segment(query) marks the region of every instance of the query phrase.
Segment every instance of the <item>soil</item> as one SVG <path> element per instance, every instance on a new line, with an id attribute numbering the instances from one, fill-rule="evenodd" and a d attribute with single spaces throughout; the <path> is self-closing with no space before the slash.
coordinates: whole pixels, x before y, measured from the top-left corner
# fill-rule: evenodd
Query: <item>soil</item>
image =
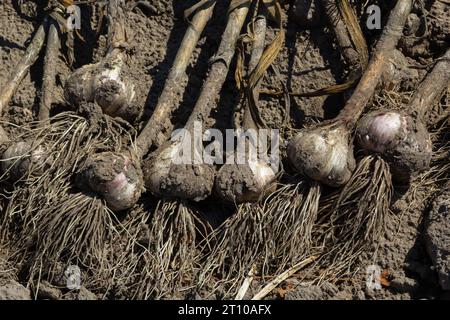
<path id="1" fill-rule="evenodd" d="M 450 220 L 450 196 L 449 191 L 445 192 L 435 199 L 429 214 L 426 220 L 426 229 L 425 238 L 427 251 L 430 256 L 438 276 L 440 286 L 446 290 L 450 290 L 450 239 L 447 229 L 448 231 Z"/>
<path id="2" fill-rule="evenodd" d="M 384 237 L 374 245 L 374 250 L 359 256 L 359 268 L 352 279 L 339 279 L 334 283 L 309 284 L 294 277 L 286 281 L 267 298 L 274 299 L 432 299 L 449 296 L 449 239 L 448 191 L 438 198 L 444 187 L 425 179 L 414 183 L 408 188 L 397 186 Z M 136 105 L 145 105 L 144 114 L 131 124 L 139 131 L 151 114 L 161 92 L 186 27 L 183 12 L 197 1 L 153 0 L 154 11 L 137 7 L 128 12 L 127 26 L 132 32 L 128 49 L 127 76 L 134 85 Z M 265 89 L 281 89 L 282 83 L 290 92 L 309 92 L 343 82 L 348 75 L 332 33 L 314 8 L 306 12 L 302 9 L 305 2 L 314 5 L 315 0 L 286 1 L 286 43 L 262 84 Z M 437 57 L 443 54 L 450 40 L 450 5 L 442 1 L 426 0 L 424 9 L 430 13 L 426 17 L 428 29 L 423 30 L 423 12 L 417 7 L 409 18 L 406 34 L 401 40 L 389 73 L 385 77 L 383 86 L 402 94 L 414 89 Z M 345 94 L 306 98 L 294 96 L 288 102 L 283 98 L 262 94 L 260 100 L 262 117 L 270 128 L 286 128 L 282 133 L 283 150 L 295 130 L 332 118 L 337 115 L 345 100 Z M 44 1 L 25 1 L 5 0 L 0 3 L 0 87 L 4 84 L 25 50 L 28 43 L 43 17 Z M 226 2 L 220 0 L 216 6 L 213 20 L 209 23 L 198 45 L 186 75 L 180 85 L 186 86 L 185 92 L 177 95 L 176 110 L 169 126 L 182 127 L 194 105 L 208 71 L 208 61 L 215 55 L 226 20 Z M 105 28 L 100 28 L 100 35 L 96 31 L 100 16 L 99 7 L 83 5 L 81 37 L 75 36 L 75 62 L 71 69 L 68 65 L 68 52 L 65 43 L 55 65 L 57 72 L 57 86 L 54 93 L 54 112 L 73 109 L 64 101 L 63 84 L 73 70 L 86 64 L 100 61 L 106 50 Z M 22 126 L 36 118 L 41 94 L 43 59 L 42 55 L 25 78 L 1 117 L 3 121 Z M 223 130 L 232 127 L 235 109 L 239 118 L 242 108 L 241 97 L 236 87 L 233 72 L 229 73 L 216 108 L 205 126 Z M 0 247 L 0 299 L 30 299 L 32 296 L 20 274 L 6 265 L 7 250 Z M 60 289 L 53 283 L 45 283 L 39 299 L 96 299 L 104 296 L 83 287 L 75 292 Z M 384 281 L 381 289 L 369 289 L 366 284 L 366 268 L 373 265 L 381 270 Z M 208 202 L 198 206 L 204 216 L 213 214 L 216 219 L 222 220 L 230 213 L 228 208 Z M 364 29 L 371 50 L 380 32 Z M 177 187 L 180 182 L 190 178 L 173 171 L 170 186 Z M 263 281 L 255 280 L 246 296 L 250 297 L 260 289 Z M 204 195 L 197 187 L 205 181 L 192 180 L 189 192 Z M 14 126 L 4 126 L 10 137 L 14 135 Z M 268 41 L 275 37 L 274 28 L 268 28 Z M 442 98 L 442 105 L 450 105 L 450 94 Z M 192 167 L 192 176 L 201 180 L 196 169 Z M 388 5 L 382 5 L 383 17 L 387 15 Z M 186 298 L 181 293 L 173 298 Z M 122 172 L 122 165 L 114 172 Z M 219 225 L 217 220 L 210 225 Z M 236 69 L 233 61 L 231 70 Z M 212 185 L 212 178 L 206 182 Z"/>
<path id="3" fill-rule="evenodd" d="M 214 183 L 215 171 L 212 166 L 205 164 L 193 165 L 172 165 L 166 178 L 162 180 L 161 187 L 163 191 L 176 198 L 187 199 L 191 199 L 198 202 L 207 198 L 210 194 Z"/>

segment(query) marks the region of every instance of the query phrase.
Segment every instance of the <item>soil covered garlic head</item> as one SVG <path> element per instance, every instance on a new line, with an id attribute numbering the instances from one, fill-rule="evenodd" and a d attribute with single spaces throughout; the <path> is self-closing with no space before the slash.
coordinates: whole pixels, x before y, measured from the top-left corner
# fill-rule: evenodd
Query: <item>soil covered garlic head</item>
<path id="1" fill-rule="evenodd" d="M 262 161 L 257 159 L 253 160 L 248 160 L 246 164 L 226 164 L 222 166 L 217 175 L 215 185 L 215 190 L 217 195 L 224 200 L 231 203 L 236 203 L 253 202 L 257 201 L 263 196 L 274 190 L 275 186 L 274 182 L 276 174 L 272 167 L 268 164 Z"/>
<path id="2" fill-rule="evenodd" d="M 214 185 L 215 171 L 213 167 L 207 164 L 195 164 L 176 160 L 180 153 L 181 143 L 177 142 L 162 148 L 160 152 L 154 157 L 147 161 L 144 170 L 144 176 L 146 188 L 156 195 L 165 197 L 183 199 L 187 200 L 200 201 L 205 199 L 211 195 Z"/>
<path id="3" fill-rule="evenodd" d="M 135 94 L 134 87 L 130 80 L 126 77 L 124 69 L 125 61 L 125 53 L 120 49 L 113 49 L 101 62 L 94 64 L 84 66 L 77 70 L 66 80 L 64 92 L 65 98 L 71 105 L 78 106 L 85 102 L 96 102 L 102 109 L 104 113 L 113 117 L 120 117 L 126 120 L 131 121 L 137 117 L 140 113 L 140 108 L 134 104 Z"/>
<path id="4" fill-rule="evenodd" d="M 429 134 L 424 123 L 408 114 L 400 111 L 375 111 L 366 115 L 359 121 L 356 134 L 357 143 L 364 149 L 382 154 L 391 165 L 391 170 L 393 175 L 398 181 L 407 183 L 414 175 L 428 168 L 430 165 L 432 154 L 432 145 Z"/>
<path id="5" fill-rule="evenodd" d="M 331 125 L 319 126 L 313 129 L 305 129 L 299 132 L 295 138 L 290 141 L 287 151 L 290 162 L 298 172 L 316 181 L 332 187 L 339 187 L 346 183 L 350 178 L 356 164 L 353 153 L 353 148 L 350 139 L 350 135 L 347 128 L 342 124 L 336 123 Z"/>
<path id="6" fill-rule="evenodd" d="M 93 191 L 104 199 L 111 210 L 115 211 L 119 211 L 131 208 L 139 199 L 143 190 L 143 183 L 142 172 L 138 161 L 135 161 L 134 157 L 130 155 L 113 153 L 114 152 L 105 152 L 94 155 L 88 159 L 83 169 L 77 178 L 77 184 L 80 189 L 86 191 Z"/>
<path id="7" fill-rule="evenodd" d="M 3 153 L 1 161 L 1 168 L 3 173 L 9 172 L 11 178 L 17 181 L 29 174 L 38 176 L 44 173 L 50 166 L 52 161 L 51 156 L 49 156 L 45 147 L 32 142 L 19 141 L 9 144 Z"/>

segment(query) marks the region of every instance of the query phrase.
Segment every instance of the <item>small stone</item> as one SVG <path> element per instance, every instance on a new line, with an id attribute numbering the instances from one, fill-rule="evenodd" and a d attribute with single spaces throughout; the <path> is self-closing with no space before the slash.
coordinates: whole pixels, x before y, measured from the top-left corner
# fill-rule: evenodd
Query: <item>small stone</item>
<path id="1" fill-rule="evenodd" d="M 287 292 L 286 291 L 285 300 L 321 300 L 323 297 L 323 293 L 322 289 L 318 286 L 312 286 L 306 287 L 298 286 L 293 290 Z"/>
<path id="2" fill-rule="evenodd" d="M 46 281 L 44 281 L 39 284 L 38 299 L 49 300 L 58 300 L 61 298 L 62 294 L 60 290 L 52 285 Z"/>
<path id="3" fill-rule="evenodd" d="M 0 285 L 0 300 L 31 300 L 31 295 L 29 290 L 19 283 L 13 280 L 9 280 L 11 281 L 6 282 L 6 284 Z"/>
<path id="4" fill-rule="evenodd" d="M 98 300 L 98 298 L 95 294 L 84 287 L 82 287 L 78 290 L 74 290 L 67 293 L 63 296 L 64 301 L 65 300 Z"/>

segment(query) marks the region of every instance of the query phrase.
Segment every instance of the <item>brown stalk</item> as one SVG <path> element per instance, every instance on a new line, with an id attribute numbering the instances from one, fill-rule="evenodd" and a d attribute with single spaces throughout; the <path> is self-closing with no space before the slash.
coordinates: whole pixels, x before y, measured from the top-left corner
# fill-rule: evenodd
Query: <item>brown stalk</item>
<path id="1" fill-rule="evenodd" d="M 414 113 L 416 113 L 419 119 L 423 119 L 426 113 L 442 96 L 443 91 L 447 89 L 450 81 L 450 49 L 448 49 L 444 55 L 438 59 L 433 69 L 419 86 L 411 100 L 410 105 L 410 110 Z"/>
<path id="2" fill-rule="evenodd" d="M 193 52 L 204 29 L 211 17 L 215 6 L 215 1 L 210 1 L 206 7 L 202 7 L 196 8 L 195 14 L 190 22 L 167 79 L 162 93 L 154 110 L 151 118 L 141 132 L 136 141 L 137 153 L 140 159 L 146 155 L 151 147 L 155 146 L 159 147 L 168 137 L 172 131 L 173 125 L 170 120 L 170 116 L 174 108 L 174 97 L 184 89 L 180 86 L 180 82 L 185 73 Z"/>
<path id="3" fill-rule="evenodd" d="M 0 90 L 0 115 L 3 111 L 4 107 L 6 107 L 23 79 L 26 75 L 32 65 L 34 64 L 38 57 L 41 49 L 45 41 L 46 30 L 46 22 L 42 23 L 33 38 L 24 55 L 21 59 L 15 66 L 9 77 L 4 85 Z"/>
<path id="4" fill-rule="evenodd" d="M 347 64 L 351 74 L 355 76 L 360 76 L 362 73 L 368 62 L 368 50 L 360 27 L 353 9 L 349 5 L 347 0 L 323 0 L 321 1 L 328 19 L 332 27 L 342 55 Z"/>
<path id="5" fill-rule="evenodd" d="M 42 96 L 39 109 L 38 119 L 42 121 L 46 121 L 49 119 L 52 103 L 54 101 L 55 87 L 56 63 L 58 56 L 60 45 L 58 30 L 58 26 L 55 21 L 51 21 L 49 28 L 46 45 L 46 50 L 44 64 L 43 80 L 42 87 Z"/>
<path id="6" fill-rule="evenodd" d="M 221 89 L 226 79 L 233 56 L 234 58 L 236 44 L 249 9 L 251 1 L 232 0 L 230 6 L 236 8 L 229 13 L 227 26 L 222 36 L 222 40 L 220 44 L 217 52 L 211 65 L 209 75 L 202 88 L 200 95 L 188 120 L 184 128 L 191 132 L 195 122 L 198 121 L 205 123 L 215 105 Z M 241 6 L 234 7 L 239 2 Z"/>
<path id="7" fill-rule="evenodd" d="M 373 95 L 380 80 L 384 70 L 397 44 L 403 33 L 403 29 L 407 18 L 412 8 L 413 0 L 398 0 L 396 5 L 391 12 L 386 26 L 384 27 L 383 32 L 377 44 L 373 55 L 359 83 L 351 97 L 337 118 L 343 121 L 350 131 L 352 130 Z"/>

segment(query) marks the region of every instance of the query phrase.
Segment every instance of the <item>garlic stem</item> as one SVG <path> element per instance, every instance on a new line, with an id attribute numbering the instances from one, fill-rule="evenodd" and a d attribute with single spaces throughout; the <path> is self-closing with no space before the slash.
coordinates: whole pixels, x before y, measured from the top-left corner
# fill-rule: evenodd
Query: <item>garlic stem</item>
<path id="1" fill-rule="evenodd" d="M 372 97 L 381 78 L 384 70 L 397 44 L 403 33 L 403 29 L 408 16 L 411 11 L 413 2 L 412 0 L 397 0 L 397 4 L 391 12 L 386 26 L 384 27 L 383 32 L 377 44 L 373 55 L 369 62 L 369 64 L 353 94 L 339 114 L 338 119 L 342 120 L 349 130 L 353 129 L 369 101 Z"/>
<path id="2" fill-rule="evenodd" d="M 242 164 L 224 164 L 217 174 L 215 185 L 215 189 L 218 196 L 225 201 L 232 203 L 236 203 L 251 202 L 259 200 L 264 194 L 269 192 L 271 188 L 269 187 L 275 178 L 275 173 L 271 166 L 258 159 L 251 159 L 247 149 L 245 156 L 246 163 Z M 265 49 L 265 41 L 267 25 L 266 15 L 259 15 L 254 21 L 252 50 L 249 63 L 249 73 L 253 72 L 257 66 Z M 252 116 L 248 101 L 244 106 L 243 125 L 244 130 L 257 130 L 257 126 Z M 258 101 L 258 94 L 254 100 Z"/>
<path id="3" fill-rule="evenodd" d="M 140 158 L 144 157 L 152 146 L 158 147 L 168 139 L 173 129 L 173 125 L 170 119 L 170 115 L 174 109 L 174 97 L 184 89 L 180 84 L 185 73 L 190 60 L 202 33 L 213 13 L 215 2 L 212 2 L 208 7 L 200 9 L 196 13 L 189 24 L 167 79 L 165 83 L 163 91 L 160 97 L 151 117 L 137 139 L 136 144 L 137 148 L 137 152 Z"/>
<path id="4" fill-rule="evenodd" d="M 9 77 L 6 81 L 4 85 L 0 90 L 0 114 L 2 114 L 4 107 L 7 106 L 18 87 L 21 82 L 26 75 L 30 68 L 36 61 L 39 55 L 39 53 L 45 41 L 46 27 L 47 19 L 39 27 L 30 44 L 27 48 L 25 53 L 21 60 L 17 63 Z"/>

